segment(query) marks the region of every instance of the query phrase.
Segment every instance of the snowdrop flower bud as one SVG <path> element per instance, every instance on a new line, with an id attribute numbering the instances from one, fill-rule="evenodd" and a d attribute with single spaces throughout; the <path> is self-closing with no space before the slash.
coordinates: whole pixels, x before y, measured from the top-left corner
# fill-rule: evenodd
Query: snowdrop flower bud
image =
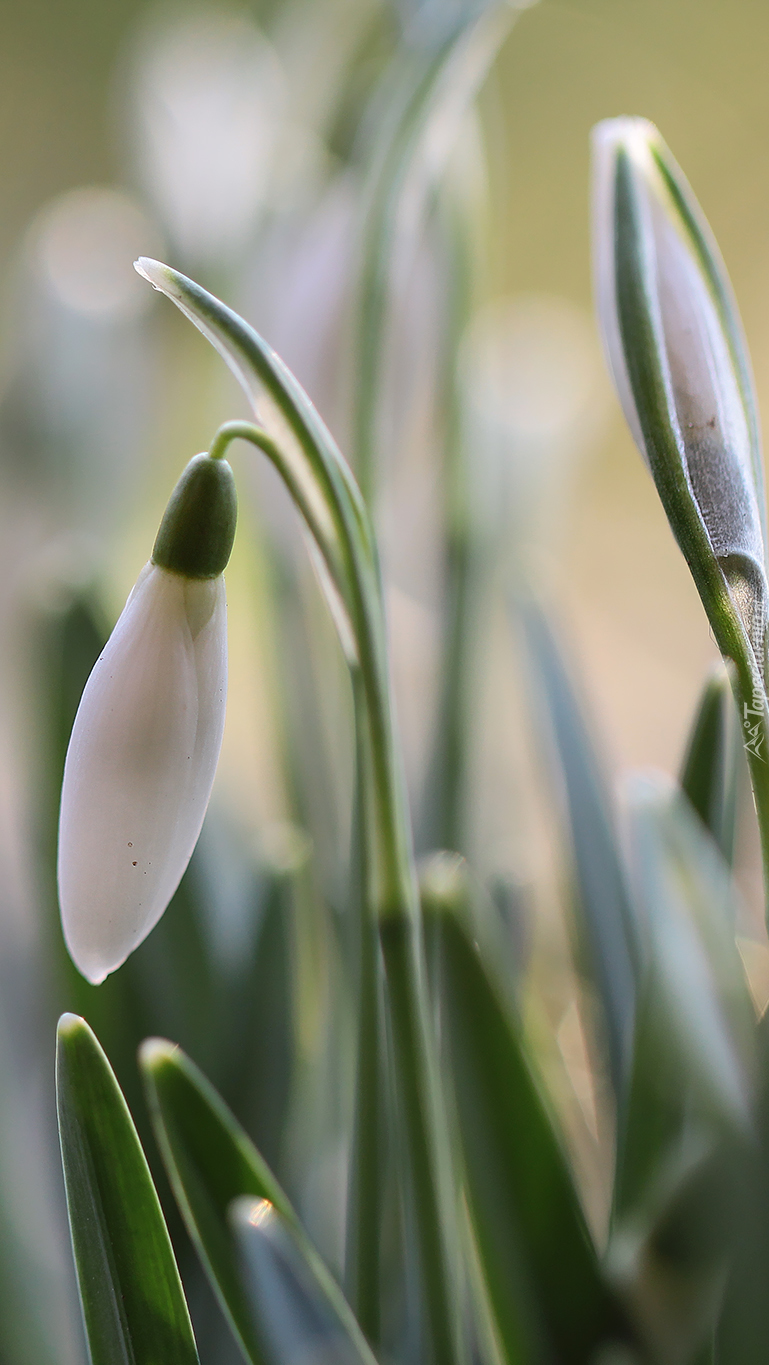
<path id="1" fill-rule="evenodd" d="M 734 299 L 718 247 L 682 173 L 652 124 L 636 117 L 602 121 L 594 130 L 594 265 L 598 311 L 608 362 L 628 423 L 653 476 L 671 526 L 686 557 L 723 650 L 731 654 L 729 618 L 750 641 L 759 675 L 764 673 L 767 596 L 763 484 L 759 438 L 748 357 Z"/>
<path id="2" fill-rule="evenodd" d="M 236 523 L 236 494 L 229 464 L 202 454 L 191 460 L 172 495 L 157 536 L 152 558 L 142 571 L 111 636 L 86 685 L 75 720 L 65 765 L 59 825 L 58 881 L 64 936 L 75 965 L 95 985 L 120 965 L 157 923 L 178 885 L 200 833 L 211 790 L 223 734 L 227 677 L 226 606 L 223 572 L 230 555 Z"/>

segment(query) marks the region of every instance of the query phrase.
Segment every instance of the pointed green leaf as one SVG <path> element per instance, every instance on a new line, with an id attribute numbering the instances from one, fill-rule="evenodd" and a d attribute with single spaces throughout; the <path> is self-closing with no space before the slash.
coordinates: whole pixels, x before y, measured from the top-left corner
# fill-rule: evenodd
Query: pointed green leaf
<path id="1" fill-rule="evenodd" d="M 544 703 L 563 780 L 577 883 L 577 902 L 590 965 L 603 1011 L 612 1083 L 618 1103 L 622 1103 L 630 1069 L 638 970 L 637 932 L 618 848 L 609 797 L 601 768 L 568 675 L 547 622 L 537 609 L 529 606 L 524 617 L 527 639 L 536 675 L 536 696 Z"/>
<path id="2" fill-rule="evenodd" d="M 267 1201 L 241 1197 L 231 1206 L 230 1219 L 240 1249 L 242 1273 L 255 1331 L 266 1365 L 284 1365 L 288 1360 L 297 1365 L 309 1365 L 318 1361 L 333 1361 L 338 1365 L 375 1365 L 374 1357 L 359 1332 L 350 1332 L 349 1315 L 340 1315 L 338 1295 L 329 1295 L 327 1278 L 318 1277 L 316 1261 L 307 1256 L 305 1244 L 296 1236 L 295 1228 Z"/>
<path id="3" fill-rule="evenodd" d="M 346 652 L 360 649 L 361 616 L 365 609 L 356 598 L 356 584 L 365 584 L 364 591 L 376 589 L 376 569 L 369 524 L 355 480 L 328 429 L 303 389 L 281 359 L 248 323 L 195 282 L 160 262 L 141 257 L 135 267 L 156 289 L 166 294 L 218 351 L 241 384 L 271 440 L 261 446 L 277 466 L 309 530 L 317 552 L 313 560 Z"/>
<path id="4" fill-rule="evenodd" d="M 489 1294 L 506 1358 L 511 1364 L 529 1356 L 588 1363 L 601 1344 L 627 1335 L 622 1314 L 603 1278 L 563 1151 L 529 1065 L 520 1037 L 460 919 L 465 894 L 458 869 L 454 887 L 447 886 L 442 901 L 435 895 L 424 904 L 425 913 L 436 915 L 435 933 L 441 956 L 442 1004 L 471 1211 Z"/>
<path id="5" fill-rule="evenodd" d="M 730 678 L 726 669 L 720 669 L 710 677 L 704 687 L 690 736 L 681 774 L 681 787 L 700 818 L 711 833 L 728 864 L 733 862 L 736 818 L 738 761 L 740 756 L 740 734 Z"/>
<path id="6" fill-rule="evenodd" d="M 271 400 L 275 436 L 237 423 L 230 433 L 251 441 L 272 459 L 305 520 L 323 564 L 322 580 L 327 578 L 336 591 L 326 595 L 343 644 L 347 649 L 350 668 L 360 668 L 371 749 L 372 845 L 372 908 L 379 921 L 384 954 L 393 1025 L 395 1068 L 403 1105 L 414 1186 L 420 1197 L 415 1201 L 433 1337 L 452 1337 L 444 1228 L 449 1216 L 437 1183 L 435 1114 L 421 1081 L 430 1071 L 427 1019 L 420 996 L 419 941 L 415 932 L 416 885 L 400 755 L 392 712 L 384 613 L 377 557 L 369 520 L 353 478 L 311 404 L 289 372 L 251 328 L 200 287 L 159 263 L 141 260 L 140 272 L 174 301 L 220 351 L 253 397 L 263 386 Z"/>
<path id="7" fill-rule="evenodd" d="M 644 1010 L 636 1034 L 633 1089 L 619 1155 L 617 1196 L 619 1209 L 639 1196 L 661 1160 L 670 1136 L 692 1121 L 732 1135 L 744 1134 L 749 1124 L 751 1083 L 756 1068 L 754 1013 L 734 936 L 734 894 L 727 866 L 673 786 L 668 780 L 645 775 L 633 778 L 628 787 L 630 851 L 644 959 Z M 641 1071 L 646 1079 L 639 1093 Z"/>
<path id="8" fill-rule="evenodd" d="M 742 1177 L 736 1219 L 737 1228 L 730 1271 L 716 1333 L 717 1347 L 716 1360 L 726 1365 L 762 1365 L 769 1357 L 769 1298 L 765 1289 L 769 1281 L 769 1013 L 765 1012 L 757 1028 L 759 1068 L 754 1116 L 757 1147 L 743 1156 L 741 1166 Z"/>
<path id="9" fill-rule="evenodd" d="M 711 840 L 671 782 L 646 776 L 634 780 L 628 796 L 630 848 L 644 959 L 629 1102 L 619 1121 L 615 1206 L 608 1262 L 630 1299 L 654 1352 L 686 1358 L 713 1327 L 733 1238 L 739 1235 L 746 1172 L 753 1167 L 751 1097 L 756 1068 L 754 1015 L 733 934 L 732 890 L 728 870 Z"/>
<path id="10" fill-rule="evenodd" d="M 93 1365 L 196 1365 L 198 1358 L 188 1312 L 171 1245 L 152 1179 L 128 1109 L 103 1051 L 84 1019 L 65 1014 L 59 1022 L 57 1056 L 57 1095 L 60 1138 L 71 1233 L 86 1331 Z"/>
<path id="11" fill-rule="evenodd" d="M 402 801 L 401 761 L 395 734 L 390 697 L 387 643 L 377 551 L 370 521 L 354 478 L 323 421 L 292 374 L 267 343 L 244 320 L 193 281 L 157 261 L 141 258 L 135 267 L 156 288 L 168 296 L 222 355 L 258 410 L 266 430 L 235 423 L 230 432 L 254 442 L 274 463 L 309 530 L 311 556 L 350 667 L 360 667 L 371 731 L 377 803 L 383 801 L 393 809 L 380 812 L 374 827 L 382 842 L 380 876 L 382 901 L 414 903 L 415 893 L 410 834 Z"/>
<path id="12" fill-rule="evenodd" d="M 304 1255 L 352 1339 L 359 1341 L 361 1352 L 367 1351 L 361 1332 L 335 1281 L 308 1240 L 285 1194 L 239 1124 L 201 1073 L 179 1048 L 164 1040 L 150 1038 L 141 1047 L 140 1058 L 156 1135 L 174 1192 L 188 1230 L 230 1325 L 248 1359 L 256 1365 L 268 1365 L 253 1325 L 248 1297 L 242 1284 L 237 1243 L 227 1216 L 231 1203 L 242 1196 L 267 1200 L 288 1223 Z"/>
<path id="13" fill-rule="evenodd" d="M 692 1130 L 658 1173 L 632 1217 L 623 1219 L 614 1229 L 607 1254 L 607 1267 L 625 1296 L 654 1361 L 688 1361 L 713 1336 L 735 1236 L 741 1220 L 746 1147 Z M 734 1365 L 741 1358 L 730 1354 L 724 1358 Z"/>

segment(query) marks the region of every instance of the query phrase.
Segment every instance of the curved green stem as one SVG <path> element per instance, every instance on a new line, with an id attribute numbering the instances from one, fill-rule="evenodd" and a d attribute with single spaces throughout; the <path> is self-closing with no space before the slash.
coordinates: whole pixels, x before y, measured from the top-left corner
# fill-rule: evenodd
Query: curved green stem
<path id="1" fill-rule="evenodd" d="M 734 691 L 743 732 L 743 744 L 748 762 L 761 846 L 767 919 L 769 920 L 769 705 L 765 675 L 748 634 L 735 606 L 722 569 L 715 559 L 711 564 L 695 561 L 694 556 L 686 555 L 717 643 L 723 657 L 734 665 Z"/>
<path id="2" fill-rule="evenodd" d="M 370 825 L 372 862 L 368 902 L 383 950 L 396 1072 L 410 1162 L 427 1310 L 435 1365 L 457 1365 L 459 1351 L 449 1245 L 451 1207 L 441 1191 L 442 1130 L 432 1043 L 426 1012 L 422 979 L 417 893 L 403 781 L 398 760 L 391 709 L 380 579 L 365 508 L 354 498 L 357 537 L 333 479 L 323 464 L 318 471 L 328 498 L 326 508 L 332 515 L 341 565 L 335 561 L 334 546 L 317 508 L 287 450 L 265 430 L 242 421 L 223 425 L 211 445 L 218 458 L 233 439 L 244 439 L 259 448 L 277 468 L 314 538 L 329 574 L 340 593 L 347 587 L 344 602 L 349 611 L 356 647 L 360 686 L 359 717 L 364 717 L 368 742 L 365 770 L 370 773 Z M 368 564 L 361 554 L 362 544 L 368 551 Z M 378 1235 L 378 1229 L 368 1228 L 367 1236 Z"/>
<path id="3" fill-rule="evenodd" d="M 382 1076 L 379 954 L 372 886 L 370 848 L 373 832 L 369 773 L 370 761 L 365 699 L 357 670 L 352 677 L 356 736 L 356 796 L 352 842 L 355 856 L 354 896 L 358 902 L 356 955 L 358 963 L 358 1043 L 354 1125 L 349 1169 L 345 1263 L 345 1287 L 356 1316 L 371 1345 L 380 1346 L 380 1253 L 384 1190 Z"/>
<path id="4" fill-rule="evenodd" d="M 449 1221 L 454 1202 L 442 1199 L 437 1170 L 442 1128 L 434 1086 L 410 1086 L 409 1075 L 434 1076 L 433 1046 L 421 993 L 421 940 L 417 931 L 419 914 L 409 821 L 390 699 L 382 592 L 373 530 L 359 488 L 327 428 L 297 381 L 273 350 L 247 323 L 193 281 L 157 261 L 142 257 L 136 267 L 152 285 L 164 291 L 220 352 L 258 409 L 270 408 L 276 436 L 246 424 L 230 425 L 226 437 L 243 436 L 263 450 L 278 469 L 306 522 L 318 550 L 330 605 L 335 613 L 343 645 L 350 643 L 365 699 L 371 762 L 371 793 L 375 839 L 372 885 L 378 932 L 382 940 L 389 926 L 402 927 L 412 966 L 404 976 L 409 1022 L 397 1017 L 407 1006 L 385 955 L 386 997 L 392 1023 L 393 1057 L 413 1180 L 427 1182 L 415 1204 L 424 1258 L 428 1316 L 440 1365 L 455 1365 L 459 1336 L 453 1332 L 448 1347 L 441 1346 L 457 1300 L 450 1274 Z M 429 1207 L 441 1211 L 438 1218 L 428 1217 Z"/>
<path id="5" fill-rule="evenodd" d="M 389 697 L 384 625 L 378 569 L 372 551 L 367 573 L 361 562 L 360 551 L 350 536 L 346 518 L 335 500 L 331 502 L 342 565 L 335 560 L 320 512 L 282 445 L 263 429 L 247 422 L 235 421 L 223 424 L 212 441 L 211 450 L 219 459 L 233 439 L 244 439 L 259 448 L 276 467 L 308 527 L 333 583 L 338 586 L 341 578 L 352 590 L 350 600 L 343 604 L 349 609 L 365 701 L 371 742 L 371 777 L 376 796 L 376 857 L 377 911 L 379 918 L 405 912 L 412 916 L 416 913 L 417 899 L 402 779 L 396 754 Z"/>

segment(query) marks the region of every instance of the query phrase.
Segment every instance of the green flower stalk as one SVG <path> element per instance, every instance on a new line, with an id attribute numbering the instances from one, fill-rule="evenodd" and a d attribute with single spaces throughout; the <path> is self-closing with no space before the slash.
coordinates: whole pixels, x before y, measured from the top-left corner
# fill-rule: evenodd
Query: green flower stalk
<path id="1" fill-rule="evenodd" d="M 390 696 L 385 621 L 377 550 L 372 526 L 356 482 L 327 428 L 292 374 L 269 346 L 247 323 L 193 281 L 159 262 L 142 257 L 135 265 L 139 273 L 174 302 L 221 354 L 253 403 L 262 426 L 236 422 L 223 425 L 210 450 L 219 456 L 233 439 L 245 439 L 260 449 L 275 466 L 309 532 L 314 562 L 349 665 L 354 694 L 358 737 L 365 759 L 363 765 L 367 886 L 365 898 L 366 934 L 378 935 L 391 1031 L 393 1063 L 411 1172 L 415 1224 L 424 1284 L 426 1317 L 435 1365 L 456 1365 L 462 1356 L 453 1283 L 453 1208 L 442 1178 L 446 1149 L 423 971 L 416 880 L 399 747 Z"/>
<path id="2" fill-rule="evenodd" d="M 766 539 L 762 461 L 750 366 L 736 304 L 717 245 L 685 179 L 654 126 L 644 119 L 620 118 L 599 123 L 593 133 L 594 191 L 594 269 L 598 313 L 609 367 L 631 431 L 652 474 L 674 534 L 689 565 L 722 655 L 735 665 L 737 695 L 761 828 L 765 864 L 769 867 L 769 715 L 766 697 L 767 608 Z"/>

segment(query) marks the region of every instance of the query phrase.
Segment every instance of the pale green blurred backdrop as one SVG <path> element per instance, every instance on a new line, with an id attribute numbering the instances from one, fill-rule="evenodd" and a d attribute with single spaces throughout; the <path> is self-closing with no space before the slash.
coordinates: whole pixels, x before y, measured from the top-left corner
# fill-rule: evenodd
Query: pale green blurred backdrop
<path id="1" fill-rule="evenodd" d="M 701 3 L 688 0 L 588 0 L 564 5 L 545 0 L 523 15 L 511 34 L 486 92 L 485 104 L 497 146 L 494 285 L 504 291 L 546 291 L 589 305 L 588 130 L 596 119 L 618 113 L 641 113 L 656 121 L 695 188 L 720 242 L 744 314 L 763 408 L 769 401 L 769 160 L 769 85 L 766 80 L 769 10 L 761 0 Z M 610 680 L 595 679 L 608 710 L 612 741 L 622 759 L 671 761 L 701 666 L 708 654 L 707 631 L 646 479 L 616 416 L 608 443 L 588 459 L 566 526 L 564 586 L 574 600 L 576 638 L 600 648 Z M 0 5 L 0 259 L 5 270 L 29 217 L 53 194 L 81 184 L 122 182 L 126 174 L 114 88 L 114 67 L 146 6 L 119 0 L 8 3 Z M 248 12 L 269 23 L 270 7 L 254 5 Z M 669 688 L 666 705 L 652 705 L 652 694 Z"/>
<path id="2" fill-rule="evenodd" d="M 345 178 L 354 117 L 395 43 L 365 46 L 376 0 L 275 0 L 270 4 L 149 5 L 115 0 L 0 0 L 0 868 L 6 895 L 0 937 L 43 939 L 43 959 L 54 938 L 52 855 L 55 794 L 48 791 L 49 860 L 36 858 L 34 759 L 44 742 L 35 633 L 62 615 L 80 589 L 94 593 L 108 628 L 147 557 L 163 506 L 180 470 L 223 420 L 244 414 L 243 397 L 196 333 L 132 275 L 132 255 L 161 253 L 252 318 L 297 370 L 346 448 L 345 423 L 334 366 L 346 347 L 338 315 L 339 269 L 354 260 L 349 233 L 358 185 Z M 631 765 L 677 769 L 703 678 L 716 655 L 700 604 L 606 378 L 590 305 L 588 131 L 602 117 L 638 113 L 655 121 L 690 180 L 721 246 L 743 313 L 763 412 L 769 415 L 769 5 L 766 0 L 543 0 L 521 12 L 480 96 L 489 153 L 491 204 L 482 307 L 462 349 L 461 378 L 473 439 L 467 448 L 472 476 L 500 493 L 489 519 L 488 609 L 475 658 L 467 849 L 481 877 L 518 893 L 541 941 L 530 977 L 534 1033 L 576 1149 L 596 1226 L 605 1215 L 609 1168 L 594 1137 L 596 1105 L 560 908 L 568 896 L 568 859 L 559 845 L 534 716 L 503 593 L 526 582 L 546 604 L 564 639 L 612 778 Z M 241 528 L 228 576 L 231 679 L 225 742 L 212 808 L 245 831 L 250 851 L 275 867 L 296 854 L 296 820 L 309 827 L 325 896 L 343 900 L 352 771 L 349 699 L 341 655 L 300 549 L 285 549 L 296 529 L 272 485 L 256 477 L 251 456 L 233 454 L 242 500 Z M 149 77 L 155 33 L 215 13 L 232 20 L 260 75 L 257 102 L 276 75 L 248 25 L 259 24 L 283 68 L 283 186 L 233 249 L 184 246 L 142 178 L 141 108 L 162 142 L 162 117 L 152 105 L 153 80 L 174 82 L 174 58 Z M 440 501 L 435 440 L 418 388 L 436 378 L 429 361 L 437 270 L 428 245 L 401 292 L 395 329 L 407 361 L 387 377 L 393 467 L 383 471 L 378 520 L 383 540 L 398 705 L 414 809 L 425 784 L 440 683 Z M 75 249 L 95 200 L 62 201 L 59 196 L 91 185 L 121 190 L 105 281 L 117 292 L 107 308 Z M 756 999 L 769 999 L 769 958 L 748 823 L 739 869 L 748 907 L 739 926 Z M 292 808 L 285 731 L 304 706 L 308 723 L 297 727 L 296 750 L 323 778 Z M 287 647 L 298 695 L 289 696 L 274 640 L 298 601 L 313 608 Z M 349 43 L 347 107 L 331 136 L 335 34 Z M 304 1199 L 308 1218 L 323 1223 L 321 1178 Z M 291 582 L 275 599 L 275 564 L 284 552 Z M 511 469 L 490 471 L 496 441 Z M 309 980 L 316 965 L 311 942 L 302 968 Z"/>
<path id="3" fill-rule="evenodd" d="M 596 119 L 621 113 L 645 115 L 656 122 L 688 175 L 718 238 L 736 289 L 753 356 L 761 406 L 769 412 L 769 160 L 769 87 L 766 80 L 769 8 L 760 0 L 694 4 L 692 0 L 544 0 L 521 14 L 484 89 L 482 108 L 491 148 L 493 219 L 488 294 L 555 298 L 557 327 L 587 318 L 590 307 L 588 207 L 588 133 Z M 546 495 L 553 508 L 536 552 L 539 583 L 571 643 L 613 768 L 651 763 L 673 768 L 678 761 L 698 687 L 714 652 L 704 618 L 651 486 L 602 374 L 592 374 L 595 422 Z M 90 184 L 136 187 L 127 152 L 131 135 L 125 97 L 126 53 L 154 8 L 138 4 L 3 0 L 0 54 L 0 262 L 10 279 L 27 224 L 39 208 L 62 191 Z M 111 599 L 116 606 L 130 583 L 138 548 L 162 501 L 163 487 L 152 484 L 154 502 L 115 554 L 121 565 Z M 269 32 L 279 18 L 277 4 L 240 9 Z M 262 767 L 271 761 L 245 705 L 241 714 Z M 507 705 L 504 679 L 483 707 Z M 419 715 L 411 724 L 408 694 L 401 705 L 407 732 L 419 731 Z M 188 421 L 197 447 L 206 436 L 193 414 Z M 335 9 L 359 18 L 359 0 L 349 0 Z M 15 337 L 6 309 L 4 335 L 11 355 Z M 167 11 L 181 17 L 199 10 L 183 4 Z M 419 670 L 400 690 L 419 691 Z M 557 314 L 564 300 L 582 311 Z M 169 454 L 169 462 L 188 455 L 180 446 Z"/>

